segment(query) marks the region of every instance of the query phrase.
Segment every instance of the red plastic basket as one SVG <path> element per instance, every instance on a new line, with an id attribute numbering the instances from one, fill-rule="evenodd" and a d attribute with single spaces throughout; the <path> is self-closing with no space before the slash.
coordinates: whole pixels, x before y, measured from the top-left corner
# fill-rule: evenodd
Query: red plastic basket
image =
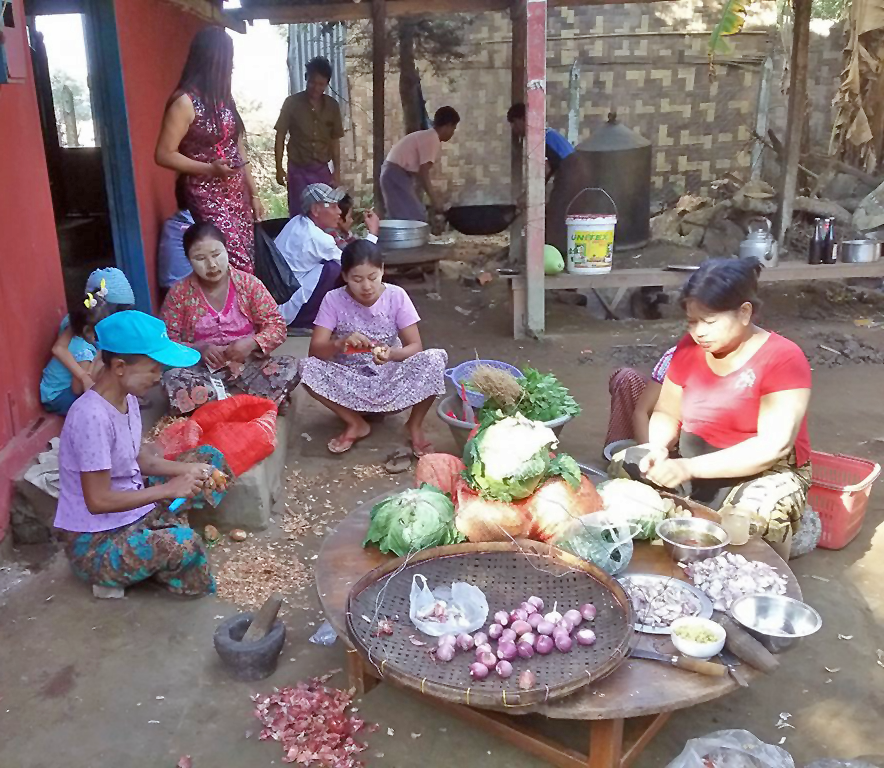
<path id="1" fill-rule="evenodd" d="M 838 550 L 845 546 L 860 532 L 873 483 L 881 473 L 881 466 L 871 461 L 844 455 L 835 455 L 814 451 L 811 456 L 812 466 L 812 483 L 808 496 L 808 504 L 819 513 L 822 525 L 822 534 L 819 544 L 822 548 Z"/>

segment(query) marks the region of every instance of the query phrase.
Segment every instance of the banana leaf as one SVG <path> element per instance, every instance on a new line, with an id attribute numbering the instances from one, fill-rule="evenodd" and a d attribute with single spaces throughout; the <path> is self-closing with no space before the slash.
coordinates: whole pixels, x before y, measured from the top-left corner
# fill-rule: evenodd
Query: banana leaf
<path id="1" fill-rule="evenodd" d="M 731 52 L 731 47 L 724 38 L 738 33 L 742 30 L 748 6 L 751 0 L 727 0 L 722 12 L 721 18 L 713 29 L 708 42 L 708 53 L 711 61 L 716 53 L 726 54 Z"/>

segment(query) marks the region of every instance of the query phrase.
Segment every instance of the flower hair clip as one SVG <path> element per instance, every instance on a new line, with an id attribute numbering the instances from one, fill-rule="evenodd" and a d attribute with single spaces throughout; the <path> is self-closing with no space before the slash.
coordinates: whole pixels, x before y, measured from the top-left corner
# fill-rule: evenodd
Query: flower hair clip
<path id="1" fill-rule="evenodd" d="M 94 309 L 98 304 L 98 299 L 104 300 L 107 294 L 107 288 L 105 279 L 102 279 L 100 283 L 99 290 L 94 294 L 88 291 L 83 303 L 87 309 Z"/>
<path id="2" fill-rule="evenodd" d="M 100 282 L 99 289 L 96 294 L 100 299 L 105 299 L 108 292 L 106 281 L 103 277 Z"/>

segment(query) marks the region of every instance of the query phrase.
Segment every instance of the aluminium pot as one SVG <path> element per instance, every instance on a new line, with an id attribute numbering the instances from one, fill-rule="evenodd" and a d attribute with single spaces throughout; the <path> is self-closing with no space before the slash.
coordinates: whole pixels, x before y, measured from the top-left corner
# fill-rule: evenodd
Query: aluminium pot
<path id="1" fill-rule="evenodd" d="M 871 240 L 848 240 L 842 242 L 839 246 L 839 250 L 840 260 L 845 263 L 868 263 L 878 261 L 881 253 L 881 243 Z"/>
<path id="2" fill-rule="evenodd" d="M 378 244 L 383 251 L 398 250 L 421 247 L 427 245 L 429 241 L 430 229 L 426 222 L 407 220 L 389 219 L 380 221 Z"/>

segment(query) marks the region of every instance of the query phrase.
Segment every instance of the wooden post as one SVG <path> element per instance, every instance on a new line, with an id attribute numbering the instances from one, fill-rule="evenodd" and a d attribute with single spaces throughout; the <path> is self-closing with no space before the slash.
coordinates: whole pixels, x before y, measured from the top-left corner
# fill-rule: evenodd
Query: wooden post
<path id="1" fill-rule="evenodd" d="M 792 0 L 794 16 L 790 71 L 790 77 L 785 150 L 781 158 L 783 165 L 778 194 L 777 216 L 775 234 L 779 245 L 783 244 L 786 232 L 791 224 L 796 188 L 807 97 L 808 57 L 812 0 Z"/>
<path id="2" fill-rule="evenodd" d="M 545 159 L 546 97 L 546 36 L 547 0 L 526 0 L 526 59 L 527 95 L 526 136 L 525 140 L 527 180 L 525 244 L 526 256 L 527 300 L 527 333 L 535 338 L 541 336 L 545 329 L 544 249 L 545 241 L 545 210 L 546 164 Z"/>
<path id="3" fill-rule="evenodd" d="M 373 112 L 372 116 L 373 136 L 373 159 L 374 205 L 378 211 L 382 211 L 382 204 L 380 188 L 380 173 L 385 157 L 385 76 L 386 54 L 386 0 L 372 0 L 372 63 L 373 85 Z"/>
<path id="4" fill-rule="evenodd" d="M 516 267 L 524 270 L 525 264 L 524 237 L 525 215 L 522 209 L 526 202 L 524 137 L 511 136 L 511 196 L 520 209 L 520 214 L 514 221 L 510 228 L 510 262 Z M 514 0 L 511 9 L 512 35 L 511 66 L 511 104 L 526 102 L 526 45 L 527 29 L 526 22 L 527 12 L 525 0 Z M 525 322 L 524 313 L 514 313 L 514 338 L 525 338 Z"/>

